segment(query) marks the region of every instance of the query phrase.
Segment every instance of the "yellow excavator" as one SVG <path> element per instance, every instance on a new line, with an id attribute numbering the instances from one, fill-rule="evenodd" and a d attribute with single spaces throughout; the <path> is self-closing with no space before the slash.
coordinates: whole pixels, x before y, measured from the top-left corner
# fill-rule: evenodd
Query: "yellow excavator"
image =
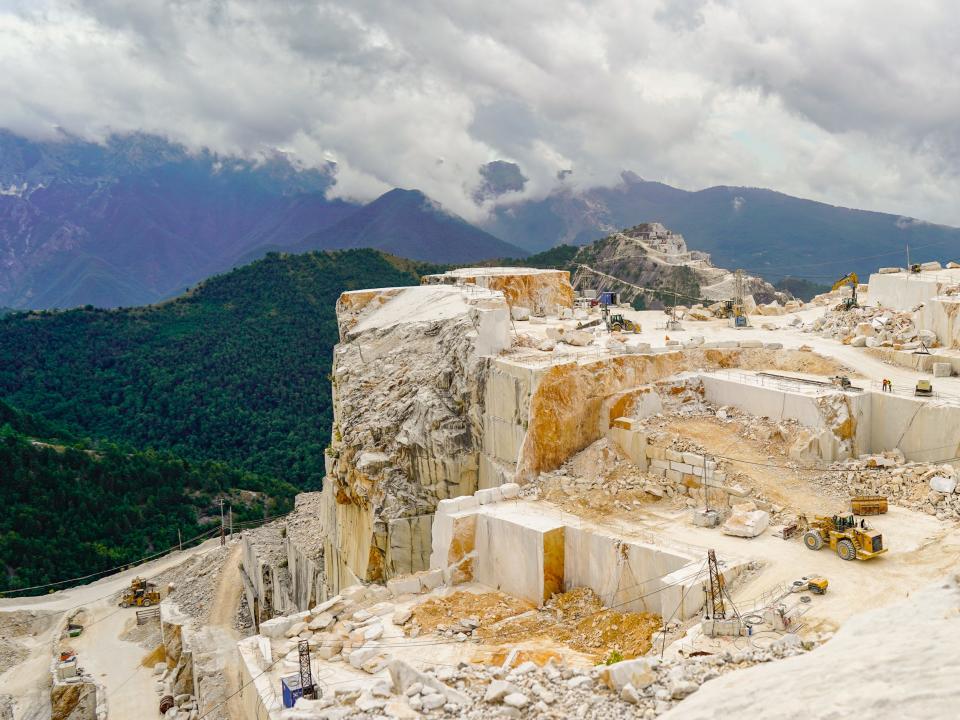
<path id="1" fill-rule="evenodd" d="M 857 300 L 857 289 L 859 282 L 856 272 L 850 272 L 832 285 L 831 292 L 835 291 L 846 284 L 850 284 L 852 292 L 851 298 L 845 298 L 841 305 L 844 310 L 849 310 L 859 307 Z"/>

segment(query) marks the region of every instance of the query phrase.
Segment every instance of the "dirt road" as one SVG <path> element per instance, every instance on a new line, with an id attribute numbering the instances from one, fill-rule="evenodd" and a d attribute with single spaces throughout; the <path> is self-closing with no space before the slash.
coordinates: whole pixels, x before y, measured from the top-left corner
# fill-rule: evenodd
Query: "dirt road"
<path id="1" fill-rule="evenodd" d="M 193 548 L 168 555 L 86 585 L 36 597 L 0 599 L 0 629 L 5 614 L 19 610 L 33 611 L 45 616 L 44 630 L 24 639 L 31 655 L 25 660 L 0 676 L 0 688 L 14 697 L 18 704 L 17 718 L 49 717 L 49 667 L 54 637 L 67 615 L 80 608 L 85 608 L 89 619 L 84 634 L 70 643 L 78 652 L 83 665 L 106 689 L 111 718 L 137 717 L 142 710 L 144 687 L 150 687 L 150 674 L 140 663 L 146 651 L 137 644 L 118 639 L 134 610 L 119 610 L 112 601 L 115 594 L 129 586 L 130 580 L 137 575 L 149 578 L 219 546 L 219 539 L 213 539 Z M 152 687 L 148 697 L 153 698 Z"/>
<path id="2" fill-rule="evenodd" d="M 241 637 L 235 626 L 235 620 L 242 592 L 242 582 L 240 574 L 241 546 L 238 542 L 232 549 L 222 568 L 210 614 L 209 624 L 219 629 L 219 635 L 223 645 L 221 649 L 224 655 L 224 675 L 227 699 L 225 715 L 232 720 L 237 720 L 243 716 L 238 693 L 241 685 L 239 659 L 236 647 L 236 643 Z"/>

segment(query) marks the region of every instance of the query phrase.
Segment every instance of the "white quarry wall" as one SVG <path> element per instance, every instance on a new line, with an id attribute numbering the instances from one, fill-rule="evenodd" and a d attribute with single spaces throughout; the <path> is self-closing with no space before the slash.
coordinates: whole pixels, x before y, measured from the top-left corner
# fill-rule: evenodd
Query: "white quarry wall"
<path id="1" fill-rule="evenodd" d="M 869 292 L 870 302 L 878 306 L 891 308 L 898 311 L 909 311 L 918 305 L 940 294 L 945 284 L 942 279 L 949 277 L 945 271 L 934 274 L 918 273 L 872 274 L 869 279 Z"/>
<path id="2" fill-rule="evenodd" d="M 691 563 L 693 559 L 689 555 L 648 544 L 625 541 L 614 535 L 588 528 L 580 528 L 568 525 L 565 529 L 564 564 L 564 591 L 578 587 L 590 587 L 598 594 L 604 605 L 620 612 L 643 611 L 662 614 L 660 590 L 664 587 L 663 577 Z"/>
<path id="3" fill-rule="evenodd" d="M 738 408 L 755 416 L 767 417 L 776 422 L 788 419 L 792 419 L 807 427 L 824 429 L 825 425 L 814 395 L 790 392 L 776 387 L 766 387 L 719 376 L 705 374 L 700 377 L 704 387 L 706 400 L 716 405 L 727 405 Z"/>
<path id="4" fill-rule="evenodd" d="M 956 348 L 960 347 L 960 303 L 960 296 L 941 296 L 927 300 L 916 317 L 918 329 L 931 331 L 935 333 L 939 344 L 945 347 Z"/>
<path id="5" fill-rule="evenodd" d="M 324 576 L 322 564 L 306 556 L 288 536 L 284 540 L 284 547 L 286 552 L 290 582 L 290 593 L 293 603 L 297 610 L 305 610 L 316 605 L 324 599 Z"/>
<path id="6" fill-rule="evenodd" d="M 474 496 L 441 501 L 434 520 L 431 568 L 444 571 L 448 583 L 473 580 L 539 605 L 556 592 L 587 586 L 599 595 L 604 605 L 622 611 L 645 611 L 684 619 L 695 616 L 703 606 L 704 560 L 689 551 L 624 540 L 603 530 L 582 526 L 579 519 L 536 503 L 500 501 L 496 489 L 480 491 Z M 738 573 L 742 562 L 728 559 L 721 568 L 729 580 Z M 472 559 L 472 570 L 462 574 L 461 559 Z M 460 568 L 460 579 L 453 579 L 452 567 Z M 519 487 L 508 485 L 511 494 Z"/>
<path id="7" fill-rule="evenodd" d="M 706 400 L 717 405 L 730 405 L 756 416 L 767 417 L 776 422 L 791 419 L 819 434 L 819 454 L 824 461 L 831 461 L 872 451 L 871 436 L 871 393 L 846 393 L 838 392 L 821 395 L 788 390 L 781 385 L 759 385 L 720 375 L 703 374 L 701 378 L 704 386 Z M 853 418 L 852 426 L 844 423 L 845 414 Z"/>
<path id="8" fill-rule="evenodd" d="M 511 480 L 515 473 L 520 451 L 527 429 L 531 394 L 536 386 L 540 370 L 502 360 L 494 360 L 488 372 L 484 389 L 483 443 L 479 474 L 479 488 L 495 487 Z"/>
<path id="9" fill-rule="evenodd" d="M 960 406 L 938 402 L 930 399 L 904 397 L 877 392 L 871 393 L 872 415 L 878 420 L 871 426 L 871 440 L 869 452 L 878 452 L 895 448 L 899 448 L 908 460 L 925 461 L 943 461 L 960 456 Z"/>
<path id="10" fill-rule="evenodd" d="M 394 575 L 424 570 L 430 553 L 430 516 L 440 500 L 472 493 L 478 488 L 484 437 L 486 385 L 490 364 L 511 343 L 509 308 L 502 293 L 471 286 L 427 285 L 416 287 L 343 293 L 336 307 L 342 342 L 334 350 L 334 423 L 328 471 L 321 500 L 328 529 L 324 553 L 327 593 L 358 582 L 383 582 Z M 493 461 L 482 463 L 491 485 L 501 478 Z"/>

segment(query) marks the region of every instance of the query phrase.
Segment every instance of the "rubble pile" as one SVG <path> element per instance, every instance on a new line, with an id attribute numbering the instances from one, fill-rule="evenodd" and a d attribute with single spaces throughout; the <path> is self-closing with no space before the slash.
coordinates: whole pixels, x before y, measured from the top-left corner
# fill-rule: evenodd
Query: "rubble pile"
<path id="1" fill-rule="evenodd" d="M 185 693 L 173 694 L 170 681 L 173 671 L 168 668 L 166 662 L 157 662 L 153 668 L 153 675 L 155 682 L 155 690 L 159 696 L 172 698 L 173 703 L 162 716 L 166 720 L 199 720 L 199 707 L 196 697 L 191 693 Z"/>
<path id="2" fill-rule="evenodd" d="M 849 310 L 832 309 L 802 329 L 806 332 L 813 332 L 823 337 L 835 339 L 856 347 L 891 347 L 908 350 L 918 348 L 921 341 L 928 347 L 935 347 L 937 340 L 934 332 L 927 330 L 917 330 L 913 312 L 897 312 L 890 309 L 871 307 L 860 307 Z"/>
<path id="3" fill-rule="evenodd" d="M 547 639 L 583 654 L 593 662 L 599 662 L 615 653 L 624 658 L 632 658 L 650 651 L 654 634 L 662 628 L 663 622 L 659 615 L 645 612 L 619 612 L 614 608 L 606 608 L 592 589 L 580 587 L 553 596 L 540 610 L 508 619 L 493 626 L 482 628 L 479 638 L 495 641 L 501 636 L 509 638 L 511 644 L 530 639 Z"/>
<path id="4" fill-rule="evenodd" d="M 670 710 L 683 699 L 697 692 L 704 683 L 733 671 L 804 653 L 796 636 L 785 636 L 767 648 L 673 660 L 646 657 L 587 668 L 576 668 L 550 657 L 542 667 L 531 661 L 507 667 L 460 663 L 455 665 L 427 664 L 420 670 L 397 658 L 386 664 L 390 676 L 363 688 L 327 686 L 319 700 L 298 700 L 294 708 L 283 715 L 291 720 L 306 720 L 315 718 L 434 717 L 455 717 L 482 720 L 493 717 L 516 718 L 624 718 L 654 718 Z"/>
<path id="5" fill-rule="evenodd" d="M 201 624 L 207 623 L 215 595 L 220 573 L 231 550 L 228 546 L 222 546 L 202 556 L 198 555 L 178 566 L 159 575 L 154 579 L 164 599 L 169 598 L 180 610 L 189 615 Z"/>
<path id="6" fill-rule="evenodd" d="M 828 472 L 821 473 L 816 478 L 816 482 L 823 487 L 846 496 L 869 495 L 883 495 L 896 504 L 907 508 L 924 512 L 941 520 L 960 520 L 960 495 L 957 491 L 958 483 L 958 472 L 953 466 L 945 464 L 914 462 L 906 463 L 900 451 L 890 451 L 876 455 L 871 455 L 832 464 Z"/>
<path id="7" fill-rule="evenodd" d="M 399 624 L 404 625 L 406 634 L 410 637 L 416 637 L 423 633 L 434 633 L 449 637 L 472 636 L 478 628 L 490 626 L 502 620 L 534 609 L 527 603 L 500 592 L 477 593 L 459 591 L 449 595 L 430 599 L 415 606 L 408 622 Z M 397 619 L 402 620 L 404 616 L 400 615 Z"/>
<path id="8" fill-rule="evenodd" d="M 28 657 L 29 651 L 26 645 L 21 641 L 35 635 L 50 626 L 50 618 L 44 614 L 31 610 L 20 610 L 18 611 L 0 613 L 0 674 L 22 662 Z M 4 716 L 0 712 L 0 720 Z"/>
<path id="9" fill-rule="evenodd" d="M 0 674 L 24 661 L 29 654 L 27 648 L 21 643 L 13 639 L 4 637 L 0 637 Z"/>
<path id="10" fill-rule="evenodd" d="M 542 473 L 533 481 L 521 487 L 520 496 L 524 498 L 541 498 L 571 513 L 597 512 L 601 514 L 614 511 L 632 511 L 642 504 L 664 498 L 671 499 L 680 496 L 673 484 L 665 478 L 647 473 L 629 460 L 615 443 L 603 437 L 573 457 L 556 470 Z"/>

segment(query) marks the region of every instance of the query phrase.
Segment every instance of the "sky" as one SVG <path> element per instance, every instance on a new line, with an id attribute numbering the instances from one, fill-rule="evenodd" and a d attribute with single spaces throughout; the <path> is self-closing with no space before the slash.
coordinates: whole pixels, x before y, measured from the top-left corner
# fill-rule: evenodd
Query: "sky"
<path id="1" fill-rule="evenodd" d="M 828 202 L 960 226 L 960 27 L 953 4 L 945 0 L 706 0 L 488 1 L 366 0 L 315 2 L 244 0 L 28 0 L 0 0 L 0 126 L 37 139 L 65 133 L 97 140 L 116 132 L 141 131 L 163 135 L 193 148 L 254 157 L 280 148 L 305 167 L 337 162 L 336 194 L 361 201 L 395 187 L 419 188 L 460 215 L 479 221 L 494 203 L 542 197 L 562 184 L 576 189 L 617 183 L 623 170 L 690 190 L 722 184 L 764 187 Z M 478 203 L 481 166 L 496 159 L 514 162 L 527 179 L 523 189 Z"/>

